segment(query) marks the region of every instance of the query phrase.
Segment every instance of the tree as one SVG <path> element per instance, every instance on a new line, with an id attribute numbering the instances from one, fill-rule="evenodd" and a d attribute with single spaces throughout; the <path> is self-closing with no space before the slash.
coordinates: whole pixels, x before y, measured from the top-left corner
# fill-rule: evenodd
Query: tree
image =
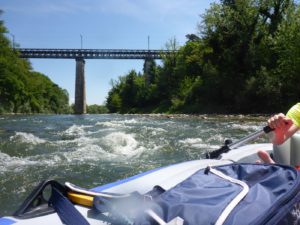
<path id="1" fill-rule="evenodd" d="M 8 32 L 4 25 L 4 21 L 0 21 L 0 112 L 3 113 L 65 113 L 69 112 L 68 99 L 68 93 L 59 87 L 43 74 L 32 71 L 29 61 L 19 58 L 17 52 L 11 48 L 12 45 L 4 33 Z"/>
<path id="2" fill-rule="evenodd" d="M 103 114 L 108 113 L 108 109 L 104 106 L 103 105 L 99 105 L 93 104 L 95 105 L 88 105 L 87 108 L 87 113 L 92 114 Z"/>
<path id="3" fill-rule="evenodd" d="M 130 73 L 121 78 L 113 87 L 109 95 L 108 104 L 112 103 L 114 98 L 114 106 L 118 106 L 120 111 L 127 112 L 142 111 L 146 103 L 153 112 L 159 112 L 250 113 L 282 111 L 290 106 L 299 99 L 300 91 L 295 85 L 300 81 L 300 11 L 299 6 L 291 0 L 221 0 L 219 4 L 214 2 L 202 17 L 202 23 L 198 25 L 198 34 L 188 34 L 186 44 L 178 48 L 176 38 L 172 39 L 166 44 L 166 48 L 170 53 L 163 58 L 161 66 L 153 66 L 155 76 L 147 86 L 143 86 L 141 81 L 146 75 L 139 75 L 135 72 Z"/>
<path id="4" fill-rule="evenodd" d="M 207 89 L 211 92 L 204 95 L 209 96 L 216 96 L 213 102 L 228 111 L 248 111 L 263 105 L 268 104 L 270 99 L 264 97 L 250 86 L 259 83 L 252 80 L 264 81 L 258 78 L 263 74 L 265 75 L 273 68 L 277 66 L 277 52 L 274 51 L 272 39 L 276 36 L 281 23 L 285 20 L 287 11 L 291 4 L 289 0 L 236 0 L 234 1 L 221 1 L 221 4 L 214 4 L 203 17 L 203 22 L 199 27 L 203 40 L 214 50 L 207 57 L 219 74 L 212 79 L 209 79 L 213 81 Z M 246 104 L 251 99 L 256 99 L 255 104 Z M 205 86 L 209 78 L 203 77 Z M 262 73 L 263 69 L 266 72 Z"/>

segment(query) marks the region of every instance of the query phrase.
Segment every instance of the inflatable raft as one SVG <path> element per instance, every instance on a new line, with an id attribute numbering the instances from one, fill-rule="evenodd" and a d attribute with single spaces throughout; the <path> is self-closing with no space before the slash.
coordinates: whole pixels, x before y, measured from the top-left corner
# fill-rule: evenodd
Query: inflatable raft
<path id="1" fill-rule="evenodd" d="M 107 196 L 110 198 L 122 198 L 136 191 L 142 195 L 150 192 L 155 187 L 159 187 L 165 190 L 168 190 L 186 179 L 199 170 L 210 166 L 214 166 L 232 164 L 233 162 L 242 163 L 254 162 L 258 160 L 257 153 L 258 150 L 265 150 L 274 156 L 276 162 L 297 166 L 300 161 L 300 151 L 295 151 L 300 148 L 300 135 L 296 134 L 281 146 L 274 146 L 270 143 L 258 144 L 242 144 L 248 142 L 249 137 L 241 142 L 226 145 L 225 150 L 219 151 L 217 159 L 203 159 L 184 162 L 152 170 L 121 180 L 88 190 L 69 183 L 62 185 L 54 181 L 44 181 L 38 186 L 16 211 L 13 215 L 0 218 L 0 224 L 5 225 L 16 224 L 14 225 L 50 224 L 48 225 L 62 224 L 61 219 L 52 203 L 49 203 L 51 198 L 51 190 L 54 188 L 58 190 L 71 202 L 75 210 L 79 212 L 86 220 L 90 224 L 108 224 L 101 215 L 93 213 L 93 198 L 98 195 L 101 196 Z M 251 134 L 249 139 L 254 139 L 262 133 L 258 132 L 257 134 Z M 179 223 L 166 223 L 162 222 L 159 224 L 181 224 Z"/>

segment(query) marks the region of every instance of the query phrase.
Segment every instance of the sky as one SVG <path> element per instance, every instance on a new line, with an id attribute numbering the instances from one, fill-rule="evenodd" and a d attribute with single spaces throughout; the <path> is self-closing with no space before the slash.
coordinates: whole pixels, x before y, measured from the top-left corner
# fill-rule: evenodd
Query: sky
<path id="1" fill-rule="evenodd" d="M 1 17 L 9 31 L 7 37 L 23 48 L 51 48 L 80 49 L 82 43 L 82 48 L 89 49 L 148 49 L 148 36 L 150 49 L 164 49 L 167 42 L 175 37 L 180 47 L 186 40 L 185 34 L 197 33 L 197 24 L 201 22 L 201 16 L 214 0 L 0 0 L 0 7 L 4 12 Z M 138 72 L 142 72 L 144 60 L 137 60 L 87 59 L 85 65 L 86 91 L 87 105 L 104 104 L 108 93 L 111 88 L 110 80 L 116 80 L 133 69 Z M 74 103 L 75 81 L 75 59 L 30 59 L 34 71 L 40 72 L 48 76 L 52 81 L 68 91 L 70 99 L 70 103 Z"/>

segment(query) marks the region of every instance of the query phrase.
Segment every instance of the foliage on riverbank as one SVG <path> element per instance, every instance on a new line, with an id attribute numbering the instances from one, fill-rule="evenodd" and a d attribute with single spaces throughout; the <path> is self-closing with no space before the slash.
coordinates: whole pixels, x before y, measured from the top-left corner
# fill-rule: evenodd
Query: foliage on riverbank
<path id="1" fill-rule="evenodd" d="M 17 52 L 12 48 L 12 44 L 4 34 L 8 32 L 4 25 L 4 21 L 0 21 L 0 114 L 5 113 L 70 113 L 70 108 L 68 104 L 69 98 L 67 91 L 61 88 L 50 80 L 48 77 L 40 73 L 32 71 L 30 62 L 24 59 L 20 59 Z"/>
<path id="2" fill-rule="evenodd" d="M 88 105 L 87 108 L 87 113 L 92 114 L 104 114 L 109 112 L 107 108 L 105 106 L 101 105 L 98 105 L 94 104 L 92 105 Z"/>
<path id="3" fill-rule="evenodd" d="M 274 1 L 264 0 L 222 0 L 218 3 L 213 3 L 202 17 L 202 21 L 198 25 L 197 35 L 193 34 L 187 35 L 187 43 L 179 48 L 174 38 L 165 46 L 170 50 L 174 50 L 174 54 L 165 57 L 161 66 L 157 66 L 153 60 L 148 76 L 132 71 L 113 82 L 107 98 L 107 106 L 110 112 L 133 113 L 141 112 L 196 113 L 264 113 L 281 111 L 285 112 L 290 106 L 299 101 L 300 93 L 298 86 L 300 78 L 300 6 L 293 0 L 278 0 Z"/>

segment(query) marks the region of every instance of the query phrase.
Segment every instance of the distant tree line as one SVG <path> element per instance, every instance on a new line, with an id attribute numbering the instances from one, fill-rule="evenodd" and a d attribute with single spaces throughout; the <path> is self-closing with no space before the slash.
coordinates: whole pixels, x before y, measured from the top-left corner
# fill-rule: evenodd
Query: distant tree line
<path id="1" fill-rule="evenodd" d="M 12 48 L 12 44 L 5 35 L 8 31 L 4 25 L 4 21 L 0 21 L 0 113 L 70 113 L 71 108 L 69 106 L 69 97 L 67 91 L 61 88 L 50 80 L 48 77 L 40 73 L 32 71 L 31 65 L 29 61 L 18 57 L 18 53 Z"/>
<path id="2" fill-rule="evenodd" d="M 105 105 L 101 105 L 93 104 L 91 105 L 87 105 L 87 113 L 90 114 L 105 114 L 109 113 L 109 111 Z M 72 111 L 73 114 L 75 110 L 75 105 L 73 104 L 71 105 Z"/>
<path id="3" fill-rule="evenodd" d="M 128 113 L 149 112 L 212 113 L 264 113 L 284 111 L 300 100 L 300 8 L 297 1 L 287 0 L 222 0 L 218 3 L 214 3 L 203 15 L 196 34 L 186 34 L 187 40 L 183 46 L 179 47 L 175 39 L 170 40 L 165 47 L 169 50 L 173 50 L 174 54 L 167 55 L 162 61 L 162 65 L 156 65 L 153 60 L 148 76 L 144 73 L 138 73 L 133 70 L 127 74 L 112 82 L 112 87 L 108 94 L 107 101 L 107 108 L 112 112 Z"/>

